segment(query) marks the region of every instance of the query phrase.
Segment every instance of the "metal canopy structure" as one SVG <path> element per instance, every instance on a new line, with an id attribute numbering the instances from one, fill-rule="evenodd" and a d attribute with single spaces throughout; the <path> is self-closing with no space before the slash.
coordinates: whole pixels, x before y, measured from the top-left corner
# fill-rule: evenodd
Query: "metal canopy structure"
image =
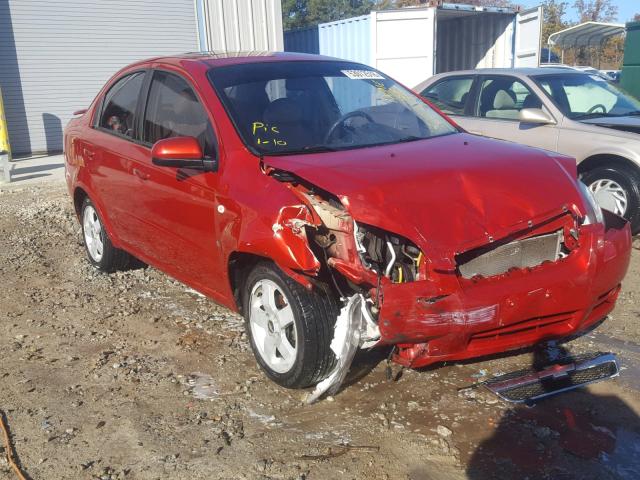
<path id="1" fill-rule="evenodd" d="M 594 22 L 586 22 L 549 35 L 548 45 L 556 46 L 562 49 L 578 47 L 600 47 L 608 38 L 625 32 L 625 26 L 621 24 Z"/>

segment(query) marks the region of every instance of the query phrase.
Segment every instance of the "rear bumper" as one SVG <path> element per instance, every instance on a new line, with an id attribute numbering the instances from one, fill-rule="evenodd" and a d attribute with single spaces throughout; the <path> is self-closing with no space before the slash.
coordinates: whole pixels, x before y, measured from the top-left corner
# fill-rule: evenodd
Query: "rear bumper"
<path id="1" fill-rule="evenodd" d="M 582 226 L 580 234 L 580 246 L 566 258 L 554 263 L 543 264 L 528 271 L 515 271 L 496 277 L 477 280 L 458 279 L 455 290 L 443 288 L 440 284 L 453 282 L 424 281 L 386 286 L 384 290 L 384 300 L 379 319 L 382 343 L 395 344 L 399 347 L 393 360 L 406 366 L 419 367 L 440 361 L 468 359 L 530 346 L 543 341 L 565 337 L 588 328 L 603 318 L 613 309 L 629 264 L 631 251 L 631 238 L 629 224 L 612 214 L 606 214 L 606 225 Z"/>

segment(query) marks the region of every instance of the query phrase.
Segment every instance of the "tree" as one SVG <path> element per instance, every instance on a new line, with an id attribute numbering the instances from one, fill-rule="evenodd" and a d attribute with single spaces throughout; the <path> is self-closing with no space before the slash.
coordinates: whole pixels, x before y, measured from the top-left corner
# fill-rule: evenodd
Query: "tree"
<path id="1" fill-rule="evenodd" d="M 481 6 L 506 7 L 515 7 L 516 5 L 513 1 L 509 0 L 450 0 L 446 3 L 454 3 Z M 418 6 L 429 3 L 428 0 L 385 0 L 379 3 L 378 9 L 391 8 L 400 8 L 410 6 Z"/>
<path id="2" fill-rule="evenodd" d="M 618 7 L 612 3 L 612 0 L 575 0 L 574 7 L 579 13 L 581 22 L 593 21 L 600 22 L 610 22 L 616 20 L 618 13 Z"/>
<path id="3" fill-rule="evenodd" d="M 550 35 L 568 27 L 568 25 L 564 19 L 565 14 L 568 7 L 568 2 L 555 0 L 545 0 L 542 2 L 544 15 L 542 33 L 542 40 L 543 44 L 547 44 Z"/>
<path id="4" fill-rule="evenodd" d="M 575 55 L 574 62 L 582 65 L 589 64 L 603 68 L 618 68 L 622 60 L 623 44 L 621 37 L 614 37 L 609 39 L 603 44 L 599 50 L 594 47 L 587 48 L 583 47 L 576 50 Z M 580 15 L 581 22 L 593 21 L 600 22 L 611 22 L 616 20 L 618 15 L 618 7 L 612 3 L 612 0 L 575 0 L 574 7 Z"/>
<path id="5" fill-rule="evenodd" d="M 635 14 L 635 15 L 633 19 L 633 21 L 638 22 L 640 22 L 640 13 L 639 13 Z"/>
<path id="6" fill-rule="evenodd" d="M 379 2 L 376 0 L 282 0 L 283 22 L 283 26 L 285 30 L 305 27 L 316 25 L 320 23 L 333 21 L 366 14 L 375 9 Z"/>
<path id="7" fill-rule="evenodd" d="M 308 27 L 322 23 L 366 14 L 373 10 L 381 10 L 391 8 L 400 8 L 412 6 L 426 6 L 430 4 L 430 0 L 282 0 L 283 26 L 285 30 Z M 482 6 L 512 7 L 517 6 L 512 0 L 449 0 L 449 3 L 461 3 Z"/>

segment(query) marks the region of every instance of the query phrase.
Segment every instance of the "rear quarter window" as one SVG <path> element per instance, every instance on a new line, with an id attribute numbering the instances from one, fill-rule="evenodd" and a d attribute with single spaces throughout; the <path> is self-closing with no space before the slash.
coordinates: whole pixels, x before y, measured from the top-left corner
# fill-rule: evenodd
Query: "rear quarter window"
<path id="1" fill-rule="evenodd" d="M 125 76 L 117 81 L 109 90 L 106 94 L 104 99 L 103 108 L 98 123 L 99 127 L 115 134 L 131 138 L 135 137 L 136 109 L 140 93 L 144 80 L 145 72 L 137 72 Z"/>
<path id="2" fill-rule="evenodd" d="M 473 82 L 473 77 L 457 77 L 441 81 L 430 87 L 422 91 L 421 95 L 433 103 L 444 112 L 448 114 L 460 115 L 464 114 L 466 104 Z"/>

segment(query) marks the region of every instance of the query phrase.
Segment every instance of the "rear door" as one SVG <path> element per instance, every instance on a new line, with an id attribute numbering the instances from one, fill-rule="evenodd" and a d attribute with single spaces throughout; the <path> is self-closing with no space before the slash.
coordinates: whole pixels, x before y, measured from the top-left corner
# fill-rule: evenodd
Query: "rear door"
<path id="1" fill-rule="evenodd" d="M 516 17 L 515 22 L 515 36 L 514 67 L 538 67 L 540 63 L 540 54 L 542 34 L 543 6 L 521 11 Z"/>
<path id="2" fill-rule="evenodd" d="M 103 214 L 107 216 L 117 238 L 130 250 L 139 243 L 140 225 L 136 220 L 135 201 L 135 182 L 132 176 L 133 163 L 143 158 L 144 153 L 139 144 L 137 126 L 139 114 L 139 99 L 148 71 L 139 71 L 126 74 L 117 80 L 106 93 L 94 119 L 92 128 L 88 129 L 82 141 L 81 151 L 85 165 L 89 169 L 94 199 L 101 208 Z"/>
<path id="3" fill-rule="evenodd" d="M 142 173 L 136 177 L 140 200 L 136 207 L 139 217 L 146 223 L 149 236 L 145 241 L 145 254 L 153 264 L 188 284 L 220 291 L 222 277 L 219 250 L 216 242 L 215 225 L 216 192 L 219 178 L 216 173 L 156 166 L 152 164 L 151 147 L 159 140 L 172 137 L 187 136 L 197 138 L 206 157 L 212 158 L 217 155 L 217 144 L 211 121 L 195 91 L 185 78 L 175 73 L 162 70 L 155 70 L 148 90 L 141 129 L 145 154 L 143 158 L 137 159 L 135 168 Z"/>
<path id="4" fill-rule="evenodd" d="M 520 122 L 519 117 L 520 111 L 525 108 L 533 108 L 542 109 L 551 115 L 550 111 L 545 107 L 541 99 L 525 81 L 509 75 L 483 75 L 478 79 L 474 104 L 471 110 L 471 114 L 462 125 L 467 127 L 470 131 L 476 132 L 484 136 L 506 140 L 526 145 L 556 151 L 560 128 L 555 124 L 542 125 Z"/>

